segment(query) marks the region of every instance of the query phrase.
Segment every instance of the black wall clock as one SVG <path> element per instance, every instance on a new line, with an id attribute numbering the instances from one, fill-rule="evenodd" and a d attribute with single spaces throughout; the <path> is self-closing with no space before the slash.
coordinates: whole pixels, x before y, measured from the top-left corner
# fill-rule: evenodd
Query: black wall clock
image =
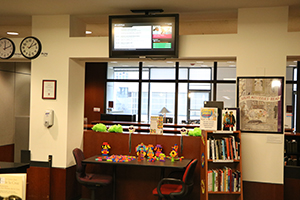
<path id="1" fill-rule="evenodd" d="M 15 51 L 15 45 L 13 41 L 7 38 L 1 38 L 0 41 L 0 58 L 3 59 L 8 59 L 12 57 L 14 55 Z"/>
<path id="2" fill-rule="evenodd" d="M 40 54 L 42 49 L 42 45 L 39 39 L 35 37 L 31 36 L 30 36 L 23 39 L 20 45 L 20 49 L 21 53 L 24 57 L 28 59 L 32 59 L 37 58 Z"/>

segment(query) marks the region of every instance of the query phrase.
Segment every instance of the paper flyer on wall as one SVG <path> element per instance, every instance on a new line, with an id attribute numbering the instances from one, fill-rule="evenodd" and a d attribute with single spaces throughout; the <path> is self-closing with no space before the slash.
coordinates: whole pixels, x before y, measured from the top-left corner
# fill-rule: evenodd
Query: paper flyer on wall
<path id="1" fill-rule="evenodd" d="M 163 116 L 151 116 L 150 127 L 150 134 L 163 134 Z"/>
<path id="2" fill-rule="evenodd" d="M 237 108 L 226 108 L 222 110 L 222 130 L 225 131 L 234 131 L 239 130 L 239 109 Z"/>
<path id="3" fill-rule="evenodd" d="M 0 199 L 12 199 L 25 200 L 26 198 L 26 174 L 24 173 L 20 173 L 16 174 L 0 174 Z"/>
<path id="4" fill-rule="evenodd" d="M 218 120 L 218 108 L 216 108 L 202 107 L 200 113 L 200 128 L 203 130 L 217 130 Z"/>

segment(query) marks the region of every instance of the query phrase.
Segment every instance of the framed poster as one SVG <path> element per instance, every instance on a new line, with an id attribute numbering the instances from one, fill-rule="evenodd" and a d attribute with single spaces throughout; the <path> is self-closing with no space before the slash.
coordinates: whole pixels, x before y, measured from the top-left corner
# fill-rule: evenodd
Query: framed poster
<path id="1" fill-rule="evenodd" d="M 42 85 L 42 99 L 56 99 L 56 80 L 43 80 Z"/>
<path id="2" fill-rule="evenodd" d="M 237 104 L 240 109 L 240 131 L 251 132 L 274 133 L 283 133 L 283 91 L 284 77 L 237 77 L 237 92 L 238 96 L 237 100 Z"/>

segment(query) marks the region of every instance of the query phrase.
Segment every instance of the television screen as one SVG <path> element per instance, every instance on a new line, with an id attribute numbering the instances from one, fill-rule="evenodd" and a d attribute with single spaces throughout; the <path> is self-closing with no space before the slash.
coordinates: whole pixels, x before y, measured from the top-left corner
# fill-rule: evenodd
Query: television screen
<path id="1" fill-rule="evenodd" d="M 178 58 L 178 38 L 179 14 L 162 14 L 160 15 L 133 15 L 113 16 L 109 16 L 109 57 L 112 58 Z"/>

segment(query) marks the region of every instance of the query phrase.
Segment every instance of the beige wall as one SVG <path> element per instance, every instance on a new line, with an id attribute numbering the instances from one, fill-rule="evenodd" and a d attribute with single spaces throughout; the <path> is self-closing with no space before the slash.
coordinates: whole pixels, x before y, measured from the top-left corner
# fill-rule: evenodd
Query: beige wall
<path id="1" fill-rule="evenodd" d="M 70 16 L 33 16 L 32 33 L 43 42 L 43 52 L 49 53 L 47 57 L 42 56 L 32 61 L 31 108 L 30 133 L 30 148 L 33 160 L 46 160 L 49 154 L 53 155 L 53 167 L 66 167 L 74 164 L 71 150 L 75 147 L 82 145 L 83 115 L 83 94 L 84 60 L 90 58 L 108 58 L 108 37 L 82 38 L 69 38 L 69 30 Z M 196 57 L 237 57 L 237 76 L 285 76 L 286 57 L 292 55 L 300 55 L 300 32 L 287 33 L 287 27 L 288 7 L 273 8 L 243 9 L 238 10 L 238 30 L 237 34 L 207 35 L 188 35 L 180 37 L 180 47 L 179 54 L 181 58 Z M 283 141 L 283 135 L 242 133 L 243 179 L 251 181 L 278 183 L 283 183 L 283 142 L 279 144 L 267 143 L 267 139 L 271 135 Z M 41 84 L 43 79 L 57 79 L 57 100 L 41 100 Z M 55 111 L 55 123 L 53 127 L 48 129 L 43 126 L 43 111 L 50 108 Z"/>

